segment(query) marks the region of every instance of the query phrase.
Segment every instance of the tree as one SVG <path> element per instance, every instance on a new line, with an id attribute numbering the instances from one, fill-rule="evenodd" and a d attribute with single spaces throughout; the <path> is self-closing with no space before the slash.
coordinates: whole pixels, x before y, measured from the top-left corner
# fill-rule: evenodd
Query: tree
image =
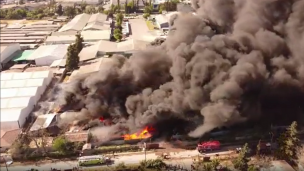
<path id="1" fill-rule="evenodd" d="M 64 15 L 63 14 L 63 8 L 61 4 L 60 3 L 57 7 L 56 13 L 60 16 Z"/>
<path id="2" fill-rule="evenodd" d="M 277 141 L 278 141 L 278 145 L 279 147 L 276 153 L 276 156 L 278 159 L 285 160 L 293 164 L 297 162 L 298 158 L 298 151 L 301 146 L 300 139 L 299 141 L 297 127 L 297 123 L 295 120 L 287 129 L 284 133 L 281 134 Z"/>
<path id="3" fill-rule="evenodd" d="M 132 13 L 136 11 L 135 10 L 134 1 L 131 1 L 127 3 L 126 6 L 126 11 L 124 12 L 128 13 Z"/>
<path id="4" fill-rule="evenodd" d="M 162 14 L 162 13 L 165 9 L 165 6 L 162 4 L 160 4 L 159 7 L 159 13 Z"/>
<path id="5" fill-rule="evenodd" d="M 68 48 L 66 63 L 66 67 L 67 71 L 72 71 L 78 68 L 79 60 L 78 54 L 76 49 L 75 44 L 71 44 Z"/>
<path id="6" fill-rule="evenodd" d="M 122 33 L 121 29 L 117 28 L 114 30 L 114 37 L 119 43 L 121 41 L 122 37 Z"/>
<path id="7" fill-rule="evenodd" d="M 84 0 L 80 5 L 81 12 L 84 12 L 86 10 L 87 4 Z"/>
<path id="8" fill-rule="evenodd" d="M 76 34 L 75 47 L 77 54 L 78 55 L 81 51 L 83 48 L 83 43 L 84 41 L 80 34 L 78 34 L 80 33 Z"/>
<path id="9" fill-rule="evenodd" d="M 142 16 L 146 19 L 148 19 L 149 16 L 150 18 L 150 14 L 148 13 L 146 13 Z"/>
<path id="10" fill-rule="evenodd" d="M 249 150 L 247 142 L 242 148 L 237 158 L 234 160 L 233 161 L 234 168 L 241 171 L 247 171 L 249 167 L 248 165 L 249 159 L 247 157 L 248 150 Z"/>
<path id="11" fill-rule="evenodd" d="M 153 7 L 150 5 L 146 6 L 145 5 L 144 12 L 144 13 L 151 14 L 153 11 Z"/>
<path id="12" fill-rule="evenodd" d="M 207 171 L 213 171 L 217 169 L 217 168 L 220 164 L 219 160 L 217 159 L 215 159 L 208 163 L 206 163 L 202 160 L 199 157 L 197 160 L 193 162 L 192 169 L 194 171 L 202 171 L 200 170 Z"/>
<path id="13" fill-rule="evenodd" d="M 76 15 L 76 11 L 74 7 L 68 6 L 64 9 L 64 14 L 71 18 L 72 18 Z"/>
<path id="14" fill-rule="evenodd" d="M 53 144 L 53 148 L 57 151 L 63 154 L 65 154 L 69 151 L 70 147 L 69 149 L 69 144 L 68 140 L 65 137 L 61 136 L 63 137 L 58 137 L 54 140 Z"/>
<path id="15" fill-rule="evenodd" d="M 122 23 L 124 17 L 122 13 L 118 13 L 116 16 L 116 22 L 118 23 Z"/>
<path id="16" fill-rule="evenodd" d="M 25 0 L 19 0 L 19 5 L 25 4 L 24 1 Z"/>
<path id="17" fill-rule="evenodd" d="M 96 7 L 89 6 L 87 7 L 85 7 L 87 8 L 83 11 L 88 14 L 93 14 L 97 12 L 95 8 Z"/>
<path id="18" fill-rule="evenodd" d="M 105 9 L 104 10 L 103 6 L 98 6 L 98 11 L 99 13 L 103 13 Z"/>

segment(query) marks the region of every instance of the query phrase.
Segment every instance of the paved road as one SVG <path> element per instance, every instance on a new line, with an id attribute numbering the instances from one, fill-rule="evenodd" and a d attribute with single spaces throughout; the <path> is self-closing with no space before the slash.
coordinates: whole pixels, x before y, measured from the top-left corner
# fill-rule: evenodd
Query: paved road
<path id="1" fill-rule="evenodd" d="M 48 163 L 39 165 L 17 166 L 13 165 L 8 167 L 8 170 L 11 171 L 29 170 L 32 168 L 38 169 L 39 171 L 42 170 L 49 170 L 52 168 L 54 168 L 62 170 L 66 169 L 70 169 L 74 167 L 77 167 L 78 165 L 77 161 L 67 161 L 65 162 Z M 193 160 L 189 157 L 195 157 L 193 156 L 201 155 L 195 150 L 188 150 L 190 151 L 186 151 L 175 153 L 170 153 L 170 155 L 172 159 L 170 161 L 166 161 L 167 164 L 178 164 L 186 168 L 189 168 Z M 141 161 L 145 159 L 145 155 L 143 154 L 135 154 L 137 155 L 119 156 L 115 157 L 113 166 L 123 162 L 128 165 L 129 164 L 136 164 L 140 161 Z M 146 160 L 152 159 L 156 159 L 158 156 L 153 153 L 149 153 L 151 154 L 146 154 Z M 226 154 L 230 152 L 225 151 L 223 152 L 218 152 L 206 154 L 209 155 L 222 154 Z M 96 167 L 85 167 L 88 168 L 100 168 L 100 166 Z M 6 169 L 3 167 L 1 167 L 1 171 Z M 183 159 L 177 159 L 179 158 L 185 158 Z"/>

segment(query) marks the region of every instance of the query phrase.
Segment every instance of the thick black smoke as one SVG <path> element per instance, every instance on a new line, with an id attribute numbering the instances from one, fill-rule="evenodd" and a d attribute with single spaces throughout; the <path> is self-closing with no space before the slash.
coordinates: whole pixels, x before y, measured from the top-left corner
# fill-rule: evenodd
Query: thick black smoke
<path id="1" fill-rule="evenodd" d="M 189 136 L 198 137 L 217 127 L 228 126 L 247 121 L 258 121 L 268 123 L 272 123 L 278 120 L 287 121 L 297 116 L 303 116 L 304 94 L 304 0 L 193 0 L 192 6 L 196 11 L 196 15 L 188 13 L 178 15 L 173 22 L 172 28 L 165 42 L 160 45 L 135 54 L 128 59 L 118 55 L 111 58 L 109 63 L 105 63 L 99 72 L 75 80 L 70 83 L 61 85 L 62 89 L 57 95 L 56 101 L 60 106 L 73 102 L 73 108 L 81 108 L 80 114 L 73 116 L 75 120 L 81 120 L 85 118 L 110 117 L 121 127 L 126 127 L 133 130 L 175 118 L 191 122 L 196 128 L 189 132 Z"/>

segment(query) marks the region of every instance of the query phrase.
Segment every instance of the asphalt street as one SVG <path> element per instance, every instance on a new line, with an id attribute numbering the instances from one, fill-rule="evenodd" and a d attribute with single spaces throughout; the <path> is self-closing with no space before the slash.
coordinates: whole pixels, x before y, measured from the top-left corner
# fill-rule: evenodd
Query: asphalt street
<path id="1" fill-rule="evenodd" d="M 40 170 L 49 170 L 52 168 L 63 170 L 66 169 L 70 169 L 74 167 L 78 167 L 78 162 L 76 161 L 68 161 L 62 162 L 64 161 L 60 162 L 52 163 L 47 163 L 39 165 L 28 165 L 18 166 L 14 165 L 8 166 L 8 170 L 11 171 L 18 171 L 22 170 L 23 171 L 32 169 L 32 168 Z M 192 162 L 191 156 L 192 157 L 194 157 L 198 155 L 203 155 L 194 150 L 188 150 L 190 151 L 186 151 L 175 153 L 170 154 L 171 159 L 165 162 L 168 164 L 178 164 L 183 167 L 185 168 L 189 168 Z M 132 164 L 136 164 L 145 159 L 145 155 L 143 154 L 130 155 L 132 154 L 125 156 L 117 156 L 113 159 L 115 163 L 111 166 L 114 166 L 118 164 L 123 162 L 127 165 Z M 156 159 L 158 156 L 154 153 L 149 153 L 151 154 L 146 154 L 146 158 L 147 160 L 152 159 Z M 225 152 L 217 152 L 209 153 L 206 155 L 225 154 L 230 153 L 227 151 L 223 151 Z M 99 168 L 102 166 L 97 166 L 95 167 L 84 167 L 87 168 L 93 169 L 95 168 Z M 1 167 L 1 171 L 6 169 L 5 167 Z M 184 159 L 179 159 L 179 158 L 183 158 Z M 106 167 L 108 166 L 103 166 Z"/>

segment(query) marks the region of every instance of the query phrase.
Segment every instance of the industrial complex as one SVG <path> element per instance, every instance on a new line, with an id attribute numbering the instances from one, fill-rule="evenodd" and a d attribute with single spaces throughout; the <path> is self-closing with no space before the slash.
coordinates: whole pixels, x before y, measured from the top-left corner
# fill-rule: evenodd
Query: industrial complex
<path id="1" fill-rule="evenodd" d="M 85 46 L 79 54 L 80 65 L 78 69 L 72 72 L 69 79 L 64 79 L 67 83 L 75 77 L 80 75 L 98 71 L 102 65 L 106 65 L 107 62 L 111 62 L 110 56 L 114 54 L 118 54 L 126 56 L 130 56 L 138 51 L 146 49 L 151 41 L 161 35 L 157 32 L 150 34 L 143 19 L 136 19 L 132 20 L 124 19 L 122 32 L 125 39 L 121 42 L 116 42 L 111 40 L 114 25 L 113 18 L 101 13 L 91 14 L 87 14 L 83 13 L 76 16 L 66 23 L 62 23 L 60 20 L 40 21 L 28 24 L 17 23 L 15 24 L 6 24 L 1 26 L 1 102 L 1 135 L 7 135 L 1 137 L 1 145 L 2 151 L 9 148 L 13 143 L 22 133 L 27 131 L 32 132 L 42 129 L 48 129 L 58 122 L 57 114 L 47 113 L 37 116 L 33 114 L 38 110 L 41 100 L 46 98 L 47 92 L 54 88 L 51 82 L 56 82 L 60 76 L 64 73 L 65 69 L 68 47 L 75 42 L 75 36 L 78 32 L 83 39 Z M 73 129 L 66 135 L 71 139 L 72 135 L 79 133 Z M 132 31 L 136 31 L 137 27 L 141 27 L 141 35 L 132 33 Z M 29 126 L 27 123 L 32 123 L 30 128 L 24 128 Z M 163 29 L 163 23 L 158 25 Z M 6 136 L 11 133 L 14 136 Z M 6 137 L 10 137 L 8 141 Z M 76 137 L 75 141 L 78 141 Z"/>
<path id="2" fill-rule="evenodd" d="M 297 42 L 303 40 L 300 29 L 290 29 L 302 25 L 304 20 L 295 20 L 299 15 L 272 4 L 264 3 L 262 9 L 258 3 L 253 6 L 264 14 L 254 14 L 249 10 L 253 2 L 233 8 L 218 1 L 170 1 L 164 0 L 136 1 L 102 0 L 58 0 L 46 2 L 48 15 L 41 14 L 24 14 L 23 20 L 12 20 L 11 11 L 2 6 L 13 5 L 15 16 L 23 10 L 34 11 L 41 2 L 7 0 L 1 3 L 1 8 L 8 17 L 1 16 L 0 40 L 1 102 L 0 123 L 1 131 L 0 152 L 0 165 L 17 170 L 29 170 L 12 164 L 14 159 L 22 161 L 44 159 L 68 158 L 69 162 L 54 166 L 76 170 L 80 170 L 94 160 L 96 165 L 111 165 L 112 160 L 126 163 L 131 165 L 144 158 L 144 162 L 161 159 L 166 160 L 160 168 L 167 170 L 204 170 L 207 166 L 216 171 L 223 171 L 229 167 L 241 167 L 242 163 L 235 164 L 235 160 L 245 162 L 244 167 L 262 167 L 293 171 L 295 167 L 303 170 L 304 151 L 298 152 L 302 145 L 304 136 L 303 125 L 303 62 Z M 167 169 L 175 160 L 188 162 L 189 168 Z M 32 169 L 53 170 L 53 165 L 41 166 L 30 164 Z M 290 154 L 273 157 L 284 152 L 281 147 L 288 148 Z M 197 162 L 203 163 L 203 169 L 194 169 Z M 138 156 L 133 158 L 130 152 L 137 152 Z M 268 13 L 269 8 L 279 13 Z M 115 153 L 127 152 L 122 157 Z M 286 156 L 293 156 L 294 160 L 288 160 Z M 229 161 L 225 168 L 223 162 Z M 73 161 L 76 156 L 79 162 Z"/>

